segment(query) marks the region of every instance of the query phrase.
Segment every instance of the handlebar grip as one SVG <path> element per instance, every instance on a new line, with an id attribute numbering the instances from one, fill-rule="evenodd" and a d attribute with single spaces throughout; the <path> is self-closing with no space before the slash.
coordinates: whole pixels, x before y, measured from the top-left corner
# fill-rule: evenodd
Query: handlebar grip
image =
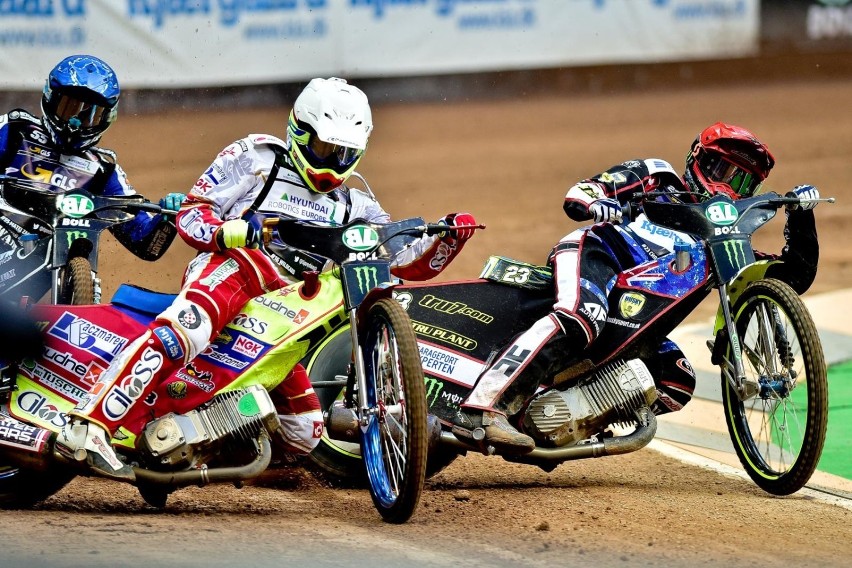
<path id="1" fill-rule="evenodd" d="M 629 201 L 621 205 L 621 209 L 622 213 L 623 221 L 629 222 L 633 221 L 634 210 L 635 206 Z"/>

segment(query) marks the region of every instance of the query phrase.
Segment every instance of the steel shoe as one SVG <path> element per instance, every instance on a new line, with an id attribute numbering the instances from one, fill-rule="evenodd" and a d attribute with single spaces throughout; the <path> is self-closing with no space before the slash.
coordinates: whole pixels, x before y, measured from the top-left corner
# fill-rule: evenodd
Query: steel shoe
<path id="1" fill-rule="evenodd" d="M 84 464 L 91 473 L 119 481 L 134 483 L 136 479 L 135 474 L 132 468 L 120 460 L 110 445 L 106 432 L 99 425 L 74 419 L 61 430 L 56 441 L 55 450 L 58 455 L 67 460 L 76 463 Z"/>
<path id="2" fill-rule="evenodd" d="M 454 418 L 452 432 L 456 437 L 463 441 L 476 444 L 486 448 L 491 445 L 498 453 L 518 455 L 528 453 L 535 448 L 535 441 L 529 436 L 520 432 L 510 424 L 507 417 L 503 413 L 487 411 L 480 414 L 466 410 L 460 410 Z"/>
<path id="3" fill-rule="evenodd" d="M 535 449 L 536 445 L 532 437 L 518 431 L 515 427 L 511 425 L 506 416 L 500 413 L 492 412 L 484 412 L 482 419 L 486 442 L 494 446 L 500 453 L 515 454 L 526 454 Z"/>

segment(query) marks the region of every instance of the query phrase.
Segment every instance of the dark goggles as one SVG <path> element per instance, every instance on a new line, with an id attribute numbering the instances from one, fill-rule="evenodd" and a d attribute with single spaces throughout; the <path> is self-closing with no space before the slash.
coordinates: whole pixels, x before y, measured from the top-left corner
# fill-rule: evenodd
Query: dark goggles
<path id="1" fill-rule="evenodd" d="M 316 160 L 316 165 L 326 165 L 343 167 L 347 167 L 351 165 L 360 158 L 364 150 L 331 143 L 320 140 L 317 135 L 311 135 L 306 149 L 311 156 Z"/>
<path id="2" fill-rule="evenodd" d="M 72 95 L 60 94 L 51 97 L 49 103 L 50 109 L 48 109 L 56 119 L 68 125 L 72 131 L 99 127 L 109 125 L 114 117 L 115 107 L 109 107 L 84 101 Z"/>
<path id="3" fill-rule="evenodd" d="M 718 155 L 705 154 L 699 158 L 698 164 L 702 173 L 708 181 L 716 183 L 723 183 L 729 186 L 737 194 L 744 197 L 748 197 L 754 194 L 759 187 L 762 181 L 755 175 Z"/>

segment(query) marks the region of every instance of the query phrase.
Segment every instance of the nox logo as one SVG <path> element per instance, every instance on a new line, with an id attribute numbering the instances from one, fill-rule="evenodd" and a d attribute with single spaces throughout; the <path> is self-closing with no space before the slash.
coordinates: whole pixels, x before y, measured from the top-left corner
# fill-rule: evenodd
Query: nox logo
<path id="1" fill-rule="evenodd" d="M 353 269 L 356 275 L 359 291 L 366 294 L 370 290 L 379 286 L 378 277 L 378 269 L 374 266 L 360 266 Z"/>

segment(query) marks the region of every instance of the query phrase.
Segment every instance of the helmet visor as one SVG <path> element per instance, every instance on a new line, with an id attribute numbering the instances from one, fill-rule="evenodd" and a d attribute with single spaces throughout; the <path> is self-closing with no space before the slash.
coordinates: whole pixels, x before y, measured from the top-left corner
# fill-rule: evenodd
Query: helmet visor
<path id="1" fill-rule="evenodd" d="M 734 193 L 743 197 L 748 197 L 756 193 L 762 181 L 755 175 L 720 156 L 705 153 L 699 161 L 699 167 L 708 181 L 716 183 L 722 183 L 730 186 Z"/>
<path id="2" fill-rule="evenodd" d="M 308 152 L 314 160 L 310 160 L 316 165 L 326 165 L 344 167 L 348 167 L 357 161 L 365 150 L 322 141 L 317 135 L 311 135 L 309 142 L 306 148 Z"/>
<path id="3" fill-rule="evenodd" d="M 56 119 L 66 124 L 73 130 L 93 128 L 108 125 L 112 120 L 115 107 L 111 108 L 84 101 L 72 95 L 66 94 L 55 94 L 50 101 L 51 111 Z"/>

